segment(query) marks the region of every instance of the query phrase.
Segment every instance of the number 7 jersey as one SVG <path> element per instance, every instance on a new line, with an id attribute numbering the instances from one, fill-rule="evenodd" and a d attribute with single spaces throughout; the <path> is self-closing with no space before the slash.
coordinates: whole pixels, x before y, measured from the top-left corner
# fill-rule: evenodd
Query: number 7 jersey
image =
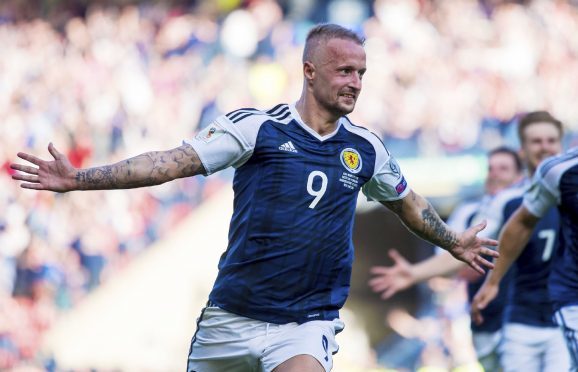
<path id="1" fill-rule="evenodd" d="M 549 293 L 556 309 L 566 306 L 578 305 L 578 156 L 578 148 L 573 148 L 563 154 L 544 160 L 539 166 L 535 174 L 530 189 L 525 193 L 523 203 L 527 210 L 537 217 L 542 218 L 550 207 L 557 206 L 560 213 L 561 224 L 559 232 L 559 250 L 552 265 L 552 272 L 549 279 Z"/>
<path id="2" fill-rule="evenodd" d="M 236 168 L 233 184 L 234 194 L 234 210 L 229 229 L 229 243 L 219 262 L 219 273 L 210 296 L 211 301 L 227 311 L 251 318 L 273 323 L 304 322 L 314 320 L 330 320 L 336 318 L 348 295 L 353 257 L 352 232 L 357 196 L 360 188 L 370 200 L 391 201 L 400 199 L 408 195 L 409 189 L 399 167 L 377 136 L 365 129 L 354 125 L 344 116 L 340 119 L 334 132 L 322 137 L 302 121 L 294 105 L 281 104 L 267 111 L 252 109 L 241 109 L 219 117 L 192 140 L 186 142 L 195 149 L 208 175 L 231 165 Z"/>

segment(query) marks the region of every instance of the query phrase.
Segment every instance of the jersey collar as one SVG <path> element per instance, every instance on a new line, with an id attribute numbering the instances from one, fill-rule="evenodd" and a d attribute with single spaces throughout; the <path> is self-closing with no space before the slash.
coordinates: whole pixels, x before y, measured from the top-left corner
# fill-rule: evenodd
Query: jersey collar
<path id="1" fill-rule="evenodd" d="M 297 110 L 294 103 L 289 105 L 289 109 L 292 116 L 299 125 L 307 132 L 315 138 L 322 142 L 331 138 L 335 136 L 341 127 L 343 118 L 340 118 L 337 123 L 337 125 L 334 131 L 328 134 L 322 136 L 311 128 L 306 124 L 305 124 Z"/>

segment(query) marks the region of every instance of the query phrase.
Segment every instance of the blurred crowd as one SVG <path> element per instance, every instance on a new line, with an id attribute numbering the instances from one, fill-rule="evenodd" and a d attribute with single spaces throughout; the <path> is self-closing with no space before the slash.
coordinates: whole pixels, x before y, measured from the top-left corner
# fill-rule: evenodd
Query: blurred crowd
<path id="1" fill-rule="evenodd" d="M 0 293 L 0 369 L 32 364 L 48 370 L 54 361 L 41 353 L 41 336 L 61 312 L 71 308 L 88 293 L 120 270 L 136 255 L 165 234 L 201 202 L 230 179 L 230 171 L 218 176 L 185 179 L 150 189 L 59 194 L 22 190 L 10 177 L 9 162 L 17 161 L 16 153 L 21 150 L 47 159 L 46 145 L 51 141 L 79 167 L 110 163 L 147 151 L 174 148 L 217 115 L 241 107 L 267 108 L 276 103 L 294 101 L 301 90 L 301 48 L 307 31 L 314 22 L 325 20 L 348 25 L 367 36 L 368 70 L 353 121 L 374 130 L 399 158 L 483 152 L 501 143 L 516 145 L 513 122 L 520 113 L 545 108 L 563 120 L 571 134 L 578 129 L 578 106 L 574 102 L 578 84 L 578 9 L 569 1 L 536 0 L 523 2 L 459 0 L 451 1 L 383 0 L 284 1 L 256 0 L 252 1 L 197 1 L 187 6 L 145 2 L 121 7 L 87 6 L 63 19 L 35 18 L 23 20 L 8 1 L 0 6 L 0 167 Z"/>

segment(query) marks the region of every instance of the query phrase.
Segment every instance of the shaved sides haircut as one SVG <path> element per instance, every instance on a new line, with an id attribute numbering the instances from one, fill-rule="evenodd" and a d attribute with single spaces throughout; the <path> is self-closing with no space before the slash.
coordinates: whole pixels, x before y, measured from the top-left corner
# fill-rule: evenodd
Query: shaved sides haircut
<path id="1" fill-rule="evenodd" d="M 313 55 L 316 48 L 322 43 L 326 43 L 331 39 L 344 39 L 351 40 L 362 46 L 364 45 L 365 39 L 353 31 L 335 24 L 320 24 L 310 30 L 307 36 L 303 54 L 303 62 L 311 61 Z"/>

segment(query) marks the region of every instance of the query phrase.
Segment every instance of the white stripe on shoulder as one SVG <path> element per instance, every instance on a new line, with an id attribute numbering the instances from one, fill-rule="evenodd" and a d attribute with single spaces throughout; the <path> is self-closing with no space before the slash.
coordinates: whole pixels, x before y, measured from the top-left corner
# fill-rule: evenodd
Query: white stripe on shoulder
<path id="1" fill-rule="evenodd" d="M 271 120 L 287 124 L 291 119 L 291 115 L 288 104 L 279 104 L 268 110 L 260 110 L 253 108 L 242 108 L 225 114 L 224 117 L 232 123 L 237 125 L 248 121 L 251 122 L 255 121 L 260 122 Z"/>
<path id="2" fill-rule="evenodd" d="M 288 124 L 291 120 L 291 115 L 287 104 L 280 104 L 266 111 L 260 110 L 253 108 L 244 108 L 230 112 L 224 115 L 219 116 L 215 121 L 224 127 L 242 144 L 243 148 L 252 150 L 255 146 L 256 141 L 261 125 L 266 122 L 271 121 L 279 123 Z"/>
<path id="3" fill-rule="evenodd" d="M 554 195 L 558 195 L 559 183 L 561 178 L 567 170 L 574 166 L 578 165 L 578 148 L 545 161 L 541 164 L 537 172 L 542 179 L 544 184 Z"/>

